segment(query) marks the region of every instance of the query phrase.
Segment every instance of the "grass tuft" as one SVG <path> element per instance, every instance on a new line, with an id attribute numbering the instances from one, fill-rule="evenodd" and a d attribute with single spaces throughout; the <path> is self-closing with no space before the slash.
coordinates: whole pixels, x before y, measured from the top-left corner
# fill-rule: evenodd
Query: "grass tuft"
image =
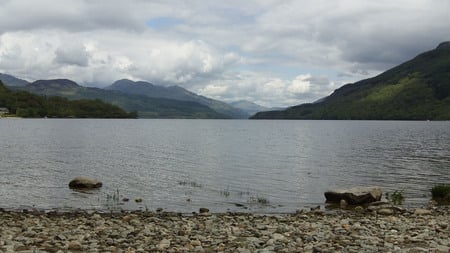
<path id="1" fill-rule="evenodd" d="M 450 201 L 450 185 L 446 184 L 441 184 L 433 186 L 431 190 L 433 200 L 434 199 L 438 199 Z"/>
<path id="2" fill-rule="evenodd" d="M 403 191 L 393 191 L 395 192 L 391 193 L 392 194 L 386 193 L 386 199 L 387 199 L 392 203 L 395 205 L 400 205 L 402 204 L 404 200 Z"/>

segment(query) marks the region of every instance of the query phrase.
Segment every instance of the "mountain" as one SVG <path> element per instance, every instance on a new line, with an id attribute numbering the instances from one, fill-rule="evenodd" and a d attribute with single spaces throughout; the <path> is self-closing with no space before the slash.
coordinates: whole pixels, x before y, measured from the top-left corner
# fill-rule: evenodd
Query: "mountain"
<path id="1" fill-rule="evenodd" d="M 12 91 L 4 86 L 1 80 L 0 83 L 0 107 L 5 107 L 10 114 L 20 117 L 29 118 L 49 117 L 56 118 L 135 118 L 138 116 L 134 113 L 128 113 L 116 106 L 105 103 L 99 100 L 70 100 L 60 97 L 55 97 L 39 96 L 22 90 L 16 91 Z"/>
<path id="2" fill-rule="evenodd" d="M 106 90 L 98 88 L 84 87 L 68 79 L 55 79 L 51 80 L 39 80 L 22 87 L 11 87 L 11 88 L 23 90 L 40 95 L 51 96 L 61 96 L 72 100 L 81 99 L 99 99 L 105 102 L 110 103 L 131 112 L 136 111 L 141 118 L 230 118 L 226 115 L 220 114 L 208 107 L 198 103 L 187 101 L 183 101 L 161 98 L 152 98 L 141 95 L 126 94 L 119 91 L 111 90 Z"/>
<path id="3" fill-rule="evenodd" d="M 153 98 L 162 98 L 194 102 L 207 106 L 220 114 L 225 115 L 231 118 L 247 118 L 251 115 L 237 108 L 235 108 L 223 102 L 198 95 L 183 88 L 178 86 L 170 86 L 168 87 L 155 85 L 148 82 L 140 81 L 135 82 L 127 79 L 123 79 L 115 82 L 104 89 L 111 90 L 120 91 L 127 94 L 137 94 L 147 96 Z"/>
<path id="4" fill-rule="evenodd" d="M 282 111 L 259 112 L 250 118 L 255 119 L 335 119 L 342 120 L 347 119 L 362 120 L 366 119 L 371 120 L 450 120 L 450 42 L 443 42 L 436 49 L 420 54 L 414 58 L 375 77 L 342 86 L 327 97 L 314 103 L 294 106 Z"/>
<path id="5" fill-rule="evenodd" d="M 25 86 L 29 84 L 29 82 L 25 80 L 17 78 L 11 75 L 5 74 L 0 73 L 0 79 L 4 84 L 8 84 L 10 86 Z"/>
<path id="6" fill-rule="evenodd" d="M 249 101 L 245 100 L 241 100 L 229 103 L 232 106 L 236 108 L 240 109 L 245 112 L 249 114 L 249 115 L 253 115 L 258 112 L 270 110 L 270 108 L 265 107 Z"/>

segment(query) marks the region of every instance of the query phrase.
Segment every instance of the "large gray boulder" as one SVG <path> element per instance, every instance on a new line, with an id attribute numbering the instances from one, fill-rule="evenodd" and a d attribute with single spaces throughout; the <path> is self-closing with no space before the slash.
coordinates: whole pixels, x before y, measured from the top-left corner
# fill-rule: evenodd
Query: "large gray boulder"
<path id="1" fill-rule="evenodd" d="M 80 177 L 75 177 L 74 179 L 70 181 L 69 186 L 69 188 L 74 189 L 93 189 L 102 187 L 102 182 L 101 182 L 96 179 L 91 178 L 82 176 L 78 176 Z"/>
<path id="2" fill-rule="evenodd" d="M 377 201 L 380 201 L 382 196 L 382 192 L 381 188 L 377 187 L 356 187 L 348 189 L 341 189 L 331 190 L 324 193 L 327 203 L 340 203 L 344 199 L 348 204 L 353 205 L 365 204 Z"/>

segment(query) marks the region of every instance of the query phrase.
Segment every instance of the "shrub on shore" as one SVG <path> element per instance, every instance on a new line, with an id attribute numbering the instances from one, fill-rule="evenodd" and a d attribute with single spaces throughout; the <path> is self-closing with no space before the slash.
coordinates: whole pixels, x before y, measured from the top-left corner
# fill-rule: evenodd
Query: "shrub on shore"
<path id="1" fill-rule="evenodd" d="M 431 191 L 432 195 L 432 198 L 439 201 L 442 201 L 450 203 L 450 185 L 448 184 L 439 184 L 441 185 L 436 185 L 432 187 Z"/>
<path id="2" fill-rule="evenodd" d="M 387 191 L 386 194 L 386 199 L 390 201 L 392 204 L 396 205 L 400 205 L 402 204 L 404 200 L 403 191 L 397 191 L 397 190 L 390 194 Z"/>

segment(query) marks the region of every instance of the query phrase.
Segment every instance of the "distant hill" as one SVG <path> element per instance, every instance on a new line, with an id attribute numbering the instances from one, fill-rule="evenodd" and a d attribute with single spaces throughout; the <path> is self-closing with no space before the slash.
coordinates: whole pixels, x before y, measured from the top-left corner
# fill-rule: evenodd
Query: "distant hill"
<path id="1" fill-rule="evenodd" d="M 361 120 L 365 119 L 372 120 L 450 120 L 450 42 L 443 42 L 436 49 L 420 54 L 414 58 L 375 77 L 345 85 L 335 91 L 329 96 L 314 103 L 294 106 L 282 111 L 259 112 L 250 118 L 255 119 L 334 119 L 343 120 L 348 119 Z"/>
<path id="2" fill-rule="evenodd" d="M 12 91 L 4 86 L 1 80 L 0 83 L 0 107 L 7 108 L 10 114 L 20 117 L 29 118 L 40 118 L 44 117 L 61 118 L 136 118 L 138 114 L 132 113 L 128 113 L 116 106 L 105 103 L 99 100 L 89 100 L 85 99 L 77 100 L 68 100 L 68 98 L 40 96 L 21 90 L 17 91 Z"/>
<path id="3" fill-rule="evenodd" d="M 245 112 L 249 114 L 249 115 L 253 115 L 258 112 L 270 110 L 270 108 L 259 105 L 250 101 L 244 100 L 241 100 L 229 103 L 232 106 L 236 108 L 240 109 Z"/>
<path id="4" fill-rule="evenodd" d="M 51 80 L 39 80 L 22 87 L 13 87 L 13 88 L 27 91 L 33 93 L 48 96 L 61 96 L 72 100 L 79 99 L 99 99 L 105 102 L 113 104 L 130 112 L 137 111 L 140 118 L 230 118 L 229 116 L 221 114 L 204 105 L 198 103 L 187 101 L 183 101 L 161 98 L 152 98 L 142 95 L 126 94 L 120 91 L 100 89 L 100 88 L 83 87 L 72 81 L 67 79 L 55 79 Z"/>
<path id="5" fill-rule="evenodd" d="M 137 94 L 147 96 L 153 98 L 162 98 L 199 103 L 208 107 L 220 114 L 225 115 L 230 118 L 247 118 L 251 115 L 239 109 L 220 101 L 198 95 L 183 88 L 178 86 L 170 86 L 168 87 L 155 85 L 148 82 L 140 81 L 135 82 L 127 79 L 123 79 L 115 82 L 104 89 L 119 91 L 128 94 Z"/>
<path id="6" fill-rule="evenodd" d="M 25 80 L 17 78 L 11 75 L 5 74 L 0 73 L 0 79 L 4 84 L 8 84 L 8 86 L 25 86 L 29 84 L 29 82 Z"/>

